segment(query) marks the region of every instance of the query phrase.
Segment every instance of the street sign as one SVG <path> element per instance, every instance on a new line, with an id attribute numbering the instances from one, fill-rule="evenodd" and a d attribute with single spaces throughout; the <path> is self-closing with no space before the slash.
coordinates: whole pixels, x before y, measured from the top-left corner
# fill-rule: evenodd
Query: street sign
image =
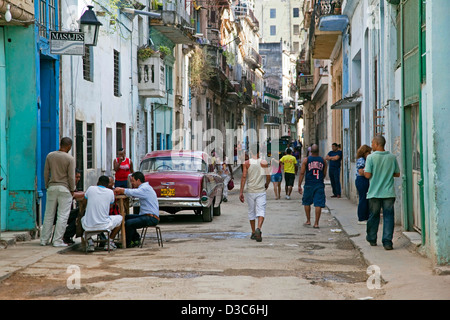
<path id="1" fill-rule="evenodd" d="M 80 32 L 64 32 L 50 31 L 50 51 L 52 54 L 63 55 L 84 55 L 84 33 Z"/>

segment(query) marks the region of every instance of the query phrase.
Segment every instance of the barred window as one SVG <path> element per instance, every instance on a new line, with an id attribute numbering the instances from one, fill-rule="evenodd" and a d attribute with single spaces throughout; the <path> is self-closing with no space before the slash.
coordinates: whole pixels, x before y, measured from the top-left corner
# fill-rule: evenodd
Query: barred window
<path id="1" fill-rule="evenodd" d="M 93 81 L 93 71 L 92 50 L 93 52 L 92 46 L 85 46 L 84 50 L 83 63 L 83 78 L 88 81 Z"/>
<path id="2" fill-rule="evenodd" d="M 121 96 L 120 91 L 120 54 L 118 51 L 114 50 L 114 95 L 118 97 L 120 97 Z"/>
<path id="3" fill-rule="evenodd" d="M 87 168 L 90 169 L 94 168 L 94 156 L 93 152 L 94 148 L 94 133 L 95 135 L 94 128 L 94 124 L 92 124 L 88 123 L 86 132 L 87 140 L 86 147 L 87 145 Z"/>

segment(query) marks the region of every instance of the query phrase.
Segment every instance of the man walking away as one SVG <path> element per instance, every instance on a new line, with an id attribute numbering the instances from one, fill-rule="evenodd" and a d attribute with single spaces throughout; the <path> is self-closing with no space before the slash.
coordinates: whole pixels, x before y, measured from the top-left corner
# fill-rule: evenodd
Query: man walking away
<path id="1" fill-rule="evenodd" d="M 293 155 L 292 157 L 292 152 L 291 148 L 287 148 L 286 151 L 286 155 L 283 156 L 280 160 L 281 164 L 282 162 L 284 166 L 285 178 L 285 183 L 286 199 L 289 200 L 292 192 L 292 190 L 297 172 L 297 160 Z"/>
<path id="2" fill-rule="evenodd" d="M 383 208 L 383 230 L 382 241 L 383 245 L 386 250 L 393 250 L 393 245 L 392 241 L 394 229 L 394 206 L 395 200 L 394 177 L 400 177 L 400 171 L 396 156 L 384 150 L 386 142 L 384 136 L 375 136 L 372 141 L 372 147 L 373 153 L 367 157 L 364 175 L 368 179 L 370 179 L 370 184 L 367 199 L 369 199 L 369 211 L 370 215 L 367 224 L 366 233 L 367 231 L 366 239 L 372 246 L 376 246 L 377 236 L 380 218 L 380 212 Z"/>
<path id="3" fill-rule="evenodd" d="M 327 169 L 327 165 L 324 159 L 319 156 L 319 147 L 314 143 L 311 147 L 311 155 L 303 160 L 299 177 L 298 190 L 301 195 L 303 193 L 302 203 L 304 207 L 307 220 L 305 225 L 311 225 L 310 217 L 311 209 L 311 205 L 314 204 L 315 208 L 315 219 L 314 228 L 319 228 L 319 220 L 321 215 L 321 211 L 325 206 L 326 199 L 324 179 Z M 301 184 L 305 176 L 305 181 L 304 190 L 302 189 Z"/>
<path id="4" fill-rule="evenodd" d="M 252 232 L 251 239 L 261 242 L 262 240 L 262 231 L 261 231 L 265 216 L 266 206 L 266 191 L 270 183 L 270 175 L 268 171 L 268 163 L 264 160 L 260 159 L 257 146 L 254 145 L 250 147 L 250 157 L 243 165 L 243 172 L 240 187 L 240 194 L 239 199 L 243 204 L 245 200 L 244 195 L 244 188 L 247 182 L 247 192 L 248 214 L 250 224 Z M 258 219 L 258 223 L 256 227 L 256 219 Z"/>
<path id="5" fill-rule="evenodd" d="M 329 175 L 332 188 L 333 195 L 332 198 L 338 197 L 336 198 L 341 198 L 340 172 L 342 157 L 342 151 L 338 149 L 341 147 L 336 143 L 332 143 L 332 149 L 325 158 L 325 160 L 329 161 Z"/>
<path id="6" fill-rule="evenodd" d="M 58 247 L 62 247 L 67 246 L 62 239 L 67 226 L 67 221 L 70 213 L 74 191 L 76 190 L 75 179 L 75 161 L 73 157 L 68 154 L 72 146 L 72 139 L 65 137 L 61 139 L 59 150 L 49 153 L 46 158 L 44 170 L 44 180 L 47 193 L 46 207 L 41 235 L 40 243 L 44 246 L 48 244 L 51 237 L 56 208 L 57 208 L 57 219 L 53 239 L 53 246 Z"/>

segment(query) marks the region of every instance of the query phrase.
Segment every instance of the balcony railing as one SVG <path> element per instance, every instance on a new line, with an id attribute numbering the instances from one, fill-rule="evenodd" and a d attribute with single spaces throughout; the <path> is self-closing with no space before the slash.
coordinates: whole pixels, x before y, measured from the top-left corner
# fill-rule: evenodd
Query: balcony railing
<path id="1" fill-rule="evenodd" d="M 329 15 L 340 15 L 341 13 L 341 7 L 342 1 L 338 0 L 322 0 L 317 3 L 316 4 L 316 17 L 319 17 Z"/>
<path id="2" fill-rule="evenodd" d="M 281 123 L 281 118 L 279 117 L 268 115 L 264 115 L 264 124 L 267 125 L 274 125 L 279 126 Z"/>
<path id="3" fill-rule="evenodd" d="M 312 75 L 302 75 L 304 76 L 299 76 L 299 89 L 300 93 L 311 92 L 313 92 L 314 88 L 314 79 L 313 81 L 314 76 Z"/>
<path id="4" fill-rule="evenodd" d="M 169 2 L 165 1 L 157 4 L 152 7 L 153 10 L 157 10 L 161 12 L 161 19 L 151 19 L 150 24 L 152 28 L 154 28 L 163 34 L 176 44 L 188 44 L 192 42 L 192 36 L 191 31 L 186 31 L 191 29 L 191 21 L 189 12 L 187 10 L 185 0 L 173 0 Z"/>

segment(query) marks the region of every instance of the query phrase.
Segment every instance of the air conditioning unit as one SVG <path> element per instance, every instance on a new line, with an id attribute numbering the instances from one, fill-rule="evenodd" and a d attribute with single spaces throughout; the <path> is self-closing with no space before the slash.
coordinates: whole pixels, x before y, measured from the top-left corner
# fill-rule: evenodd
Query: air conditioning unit
<path id="1" fill-rule="evenodd" d="M 162 98 L 166 96 L 166 88 L 165 69 L 165 65 L 159 54 L 156 54 L 143 61 L 138 61 L 138 91 L 140 96 L 147 97 Z"/>

